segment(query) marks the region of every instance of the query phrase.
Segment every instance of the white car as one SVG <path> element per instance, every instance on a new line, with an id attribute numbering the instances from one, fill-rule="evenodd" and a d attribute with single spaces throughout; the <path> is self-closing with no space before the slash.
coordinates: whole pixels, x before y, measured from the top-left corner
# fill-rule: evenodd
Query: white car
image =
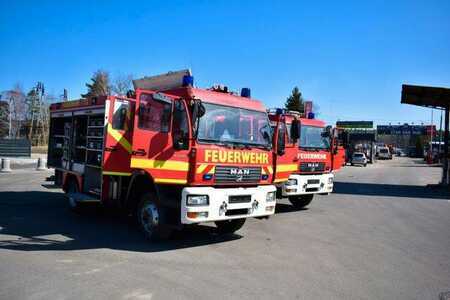
<path id="1" fill-rule="evenodd" d="M 356 152 L 352 154 L 351 165 L 363 165 L 365 168 L 367 165 L 367 159 L 364 153 L 360 152 Z"/>
<path id="2" fill-rule="evenodd" d="M 392 155 L 389 150 L 389 148 L 385 147 L 383 147 L 379 149 L 378 154 L 378 159 L 392 159 Z"/>

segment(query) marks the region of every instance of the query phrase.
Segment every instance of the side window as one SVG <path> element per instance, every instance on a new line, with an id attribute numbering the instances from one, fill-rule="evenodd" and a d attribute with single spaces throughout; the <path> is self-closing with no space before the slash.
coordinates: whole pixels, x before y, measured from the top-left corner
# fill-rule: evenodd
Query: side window
<path id="1" fill-rule="evenodd" d="M 162 132 L 168 132 L 171 119 L 171 103 L 166 102 L 154 99 L 151 94 L 141 94 L 140 97 L 138 126 L 139 128 Z"/>
<path id="2" fill-rule="evenodd" d="M 172 129 L 173 141 L 179 149 L 187 149 L 188 147 L 189 132 L 189 128 L 187 116 L 187 112 L 185 106 L 182 101 L 178 100 L 180 101 L 175 101 L 174 106 L 174 115 Z"/>
<path id="3" fill-rule="evenodd" d="M 130 109 L 130 105 L 128 101 L 116 99 L 114 103 L 114 109 L 113 114 L 112 125 L 113 129 L 120 130 L 128 130 L 129 114 Z"/>

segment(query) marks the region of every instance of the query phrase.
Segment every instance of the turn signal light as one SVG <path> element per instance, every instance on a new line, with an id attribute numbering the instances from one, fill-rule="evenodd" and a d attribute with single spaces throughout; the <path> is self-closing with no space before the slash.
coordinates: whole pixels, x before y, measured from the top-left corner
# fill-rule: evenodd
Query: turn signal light
<path id="1" fill-rule="evenodd" d="M 208 217 L 208 212 L 187 212 L 187 217 L 193 219 L 201 217 L 205 217 L 204 218 Z"/>
<path id="2" fill-rule="evenodd" d="M 271 211 L 276 207 L 274 206 L 266 206 L 266 211 L 270 212 Z"/>

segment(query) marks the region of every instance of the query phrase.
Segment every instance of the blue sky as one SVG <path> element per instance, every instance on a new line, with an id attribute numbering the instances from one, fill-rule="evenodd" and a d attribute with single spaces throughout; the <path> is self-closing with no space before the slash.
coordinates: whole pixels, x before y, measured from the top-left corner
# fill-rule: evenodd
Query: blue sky
<path id="1" fill-rule="evenodd" d="M 223 83 L 235 90 L 245 87 L 252 88 L 252 96 L 264 101 L 268 107 L 282 106 L 294 85 L 299 86 L 305 98 L 313 100 L 319 107 L 320 117 L 331 123 L 337 120 L 373 120 L 377 123 L 429 122 L 430 110 L 400 104 L 401 83 L 407 83 L 450 87 L 450 1 L 158 1 L 0 1 L 0 90 L 10 89 L 17 81 L 28 89 L 38 81 L 43 81 L 48 91 L 58 96 L 67 87 L 70 98 L 76 98 L 85 91 L 85 85 L 94 71 L 100 68 L 109 71 L 112 76 L 131 73 L 135 78 L 185 68 L 192 68 L 197 86 L 208 87 L 215 83 Z"/>

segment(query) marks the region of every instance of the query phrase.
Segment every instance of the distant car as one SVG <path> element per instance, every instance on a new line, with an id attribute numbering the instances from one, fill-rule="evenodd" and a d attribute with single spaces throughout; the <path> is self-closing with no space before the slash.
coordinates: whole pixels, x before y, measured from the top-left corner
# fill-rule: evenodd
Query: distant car
<path id="1" fill-rule="evenodd" d="M 364 153 L 358 152 L 354 152 L 352 156 L 351 163 L 352 167 L 354 165 L 363 165 L 365 168 L 367 165 L 367 159 Z"/>
<path id="2" fill-rule="evenodd" d="M 392 154 L 390 152 L 388 147 L 381 147 L 383 148 L 379 148 L 378 153 L 378 159 L 392 159 Z"/>
<path id="3" fill-rule="evenodd" d="M 397 156 L 402 157 L 406 157 L 407 155 L 407 153 L 402 149 L 398 149 L 396 153 Z"/>

